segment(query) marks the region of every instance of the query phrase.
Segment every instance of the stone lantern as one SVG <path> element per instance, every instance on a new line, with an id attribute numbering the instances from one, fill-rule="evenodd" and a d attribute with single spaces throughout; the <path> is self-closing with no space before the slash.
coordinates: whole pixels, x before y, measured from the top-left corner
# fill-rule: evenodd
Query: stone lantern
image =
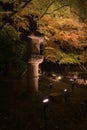
<path id="1" fill-rule="evenodd" d="M 29 41 L 29 43 L 27 43 L 27 57 L 28 55 L 27 60 L 27 71 L 28 69 L 27 74 L 27 82 L 28 90 L 31 92 L 37 92 L 38 90 L 38 86 L 39 72 L 38 71 L 39 65 L 42 61 L 43 63 L 43 57 L 44 56 L 40 55 L 40 46 L 41 42 L 45 41 L 44 40 L 44 37 L 41 33 L 37 32 L 35 33 L 30 33 L 32 34 L 28 35 Z"/>

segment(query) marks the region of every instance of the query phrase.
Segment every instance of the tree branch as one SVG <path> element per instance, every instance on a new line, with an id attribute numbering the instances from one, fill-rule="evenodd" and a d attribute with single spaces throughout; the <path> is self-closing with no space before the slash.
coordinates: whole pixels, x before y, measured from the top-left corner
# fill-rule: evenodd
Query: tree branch
<path id="1" fill-rule="evenodd" d="M 37 20 L 41 19 L 46 13 L 50 7 L 55 1 L 55 0 L 51 2 L 48 6 L 44 12 Z"/>
<path id="2" fill-rule="evenodd" d="M 20 10 L 12 12 L 6 21 L 4 21 L 0 28 L 0 30 L 3 28 L 10 19 L 11 18 L 19 12 L 24 9 L 27 5 L 28 4 L 33 0 L 29 0 L 25 2 L 23 6 L 22 6 Z"/>
<path id="3" fill-rule="evenodd" d="M 72 13 L 73 13 L 79 17 L 83 23 L 87 25 L 87 24 L 84 19 L 84 18 L 79 15 L 79 14 L 74 11 L 70 10 L 71 12 Z"/>
<path id="4" fill-rule="evenodd" d="M 57 11 L 66 6 L 70 6 L 68 4 L 66 5 L 64 5 L 56 9 L 49 13 L 45 13 L 47 14 L 51 14 Z"/>
<path id="5" fill-rule="evenodd" d="M 12 14 L 12 11 L 1 11 L 0 14 Z"/>

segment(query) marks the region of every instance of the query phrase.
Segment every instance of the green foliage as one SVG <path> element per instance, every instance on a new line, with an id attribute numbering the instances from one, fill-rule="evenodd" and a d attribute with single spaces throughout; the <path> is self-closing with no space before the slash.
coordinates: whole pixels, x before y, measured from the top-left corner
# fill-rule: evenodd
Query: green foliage
<path id="1" fill-rule="evenodd" d="M 46 59 L 49 61 L 53 62 L 57 62 L 59 64 L 80 64 L 80 61 L 81 55 L 76 54 L 72 53 L 66 53 L 60 50 L 58 50 L 54 48 L 50 47 L 46 47 L 45 50 L 44 54 Z"/>
<path id="2" fill-rule="evenodd" d="M 60 60 L 59 59 L 59 64 L 80 64 L 80 60 L 78 58 L 80 57 L 78 55 L 72 54 L 62 54 L 62 56 Z"/>
<path id="3" fill-rule="evenodd" d="M 47 61 L 56 62 L 56 52 L 55 48 L 48 46 L 50 47 L 45 47 L 44 52 L 44 56 L 46 60 L 47 58 Z"/>
<path id="4" fill-rule="evenodd" d="M 0 35 L 0 62 L 2 66 L 6 61 L 10 61 L 14 66 L 14 64 L 21 65 L 23 62 L 23 55 L 25 46 L 24 42 L 21 41 L 18 37 L 18 35 L 16 31 L 13 27 L 8 25 L 7 27 L 7 25 L 1 30 Z"/>

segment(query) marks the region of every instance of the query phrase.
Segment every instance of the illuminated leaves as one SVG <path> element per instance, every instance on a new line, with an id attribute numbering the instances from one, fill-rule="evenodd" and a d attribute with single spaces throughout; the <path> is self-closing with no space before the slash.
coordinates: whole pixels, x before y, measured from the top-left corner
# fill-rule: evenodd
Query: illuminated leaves
<path id="1" fill-rule="evenodd" d="M 2 27 L 3 23 L 3 17 L 4 17 L 6 21 L 8 24 L 9 26 L 10 22 L 9 22 L 11 18 L 12 20 L 12 26 L 16 28 L 17 31 L 19 31 L 19 27 L 21 27 L 26 30 L 29 31 L 29 20 L 27 16 L 29 16 L 33 15 L 34 17 L 34 19 L 37 24 L 38 28 L 37 30 L 45 35 L 45 42 L 43 43 L 48 43 L 44 45 L 48 46 L 48 48 L 46 47 L 44 51 L 44 55 L 46 59 L 52 61 L 52 62 L 56 62 L 56 61 L 60 64 L 65 62 L 66 63 L 77 63 L 80 61 L 77 59 L 81 59 L 82 62 L 83 58 L 78 58 L 78 53 L 76 56 L 76 48 L 82 44 L 87 44 L 87 23 L 86 25 L 87 19 L 87 14 L 86 16 L 87 10 L 87 1 L 85 0 L 72 0 L 74 1 L 68 0 L 43 0 L 29 0 L 29 2 L 24 0 L 21 0 L 19 3 L 18 0 L 11 0 L 13 1 L 8 0 L 8 2 L 13 2 L 18 4 L 18 10 L 15 14 L 15 10 L 11 13 L 15 15 L 12 15 L 3 13 L 0 17 L 0 24 Z M 61 49 L 58 42 L 58 44 L 53 43 L 55 42 L 53 41 L 60 41 L 61 44 L 63 42 L 61 41 L 66 41 L 66 48 L 63 43 Z M 9 17 L 10 15 L 10 19 L 8 20 L 6 20 L 7 16 Z M 82 52 L 81 55 L 84 55 Z M 85 53 L 85 57 L 87 56 Z M 17 34 L 20 35 L 20 33 Z M 86 60 L 87 59 L 83 60 L 86 61 Z M 68 46 L 70 45 L 71 47 Z"/>
<path id="2" fill-rule="evenodd" d="M 61 51 L 58 51 L 57 53 L 58 63 L 61 64 L 79 64 L 80 63 L 79 58 L 79 56 L 75 54 L 72 53 L 68 54 Z"/>
<path id="3" fill-rule="evenodd" d="M 56 60 L 56 52 L 55 48 L 49 47 L 45 47 L 44 54 L 46 60 L 47 58 L 47 62 L 48 61 L 56 62 L 57 58 Z"/>

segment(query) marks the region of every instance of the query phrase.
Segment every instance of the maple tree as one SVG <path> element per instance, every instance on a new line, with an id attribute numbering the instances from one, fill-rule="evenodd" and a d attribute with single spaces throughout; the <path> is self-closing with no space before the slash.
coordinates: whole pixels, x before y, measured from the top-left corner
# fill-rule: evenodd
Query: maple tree
<path id="1" fill-rule="evenodd" d="M 34 24 L 38 25 L 37 26 L 36 30 L 44 34 L 45 40 L 43 44 L 44 46 L 44 52 L 43 54 L 47 61 L 57 62 L 59 64 L 76 64 L 83 65 L 87 63 L 86 57 L 87 55 L 87 0 L 61 0 L 35 0 L 0 0 L 0 30 L 4 29 L 5 26 L 11 27 L 11 26 L 16 30 L 18 38 L 21 40 L 20 37 L 21 33 L 20 29 L 21 29 L 25 32 L 23 33 L 29 32 L 31 27 L 33 28 Z M 34 23 L 30 21 L 30 18 L 32 18 L 34 22 Z"/>

